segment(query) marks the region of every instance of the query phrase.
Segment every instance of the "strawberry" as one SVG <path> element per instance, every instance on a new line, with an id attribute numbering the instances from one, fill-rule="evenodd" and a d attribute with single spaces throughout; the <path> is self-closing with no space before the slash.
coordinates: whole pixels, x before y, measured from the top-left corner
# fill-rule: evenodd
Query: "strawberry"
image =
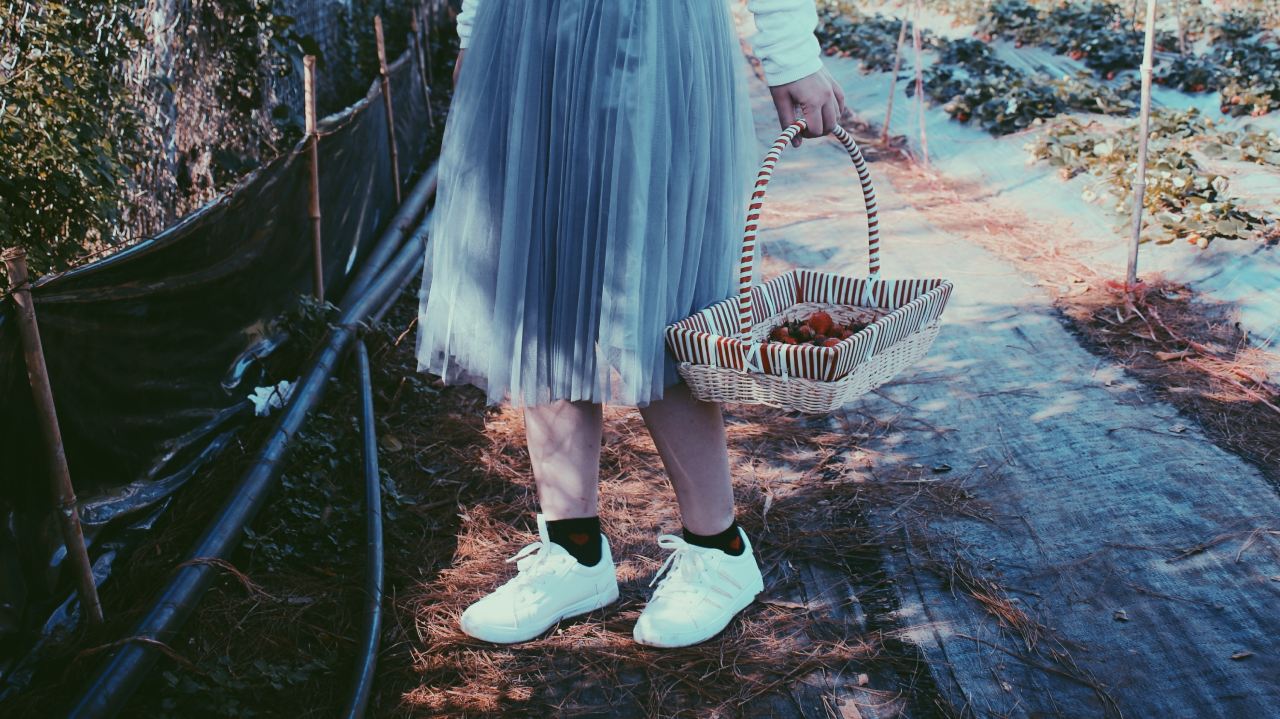
<path id="1" fill-rule="evenodd" d="M 841 340 L 833 337 L 826 340 L 822 345 L 824 347 L 833 347 L 839 344 L 840 341 Z"/>
<path id="2" fill-rule="evenodd" d="M 834 322 L 829 314 L 824 311 L 817 311 L 810 316 L 807 323 L 812 327 L 814 331 L 820 335 L 824 335 L 828 334 L 834 325 Z"/>
<path id="3" fill-rule="evenodd" d="M 796 338 L 802 340 L 809 340 L 815 335 L 812 327 L 807 323 L 799 326 L 799 327 L 795 333 Z"/>
<path id="4" fill-rule="evenodd" d="M 786 326 L 782 326 L 774 329 L 770 334 L 770 339 L 774 341 L 785 341 L 785 338 L 790 337 L 790 332 Z"/>

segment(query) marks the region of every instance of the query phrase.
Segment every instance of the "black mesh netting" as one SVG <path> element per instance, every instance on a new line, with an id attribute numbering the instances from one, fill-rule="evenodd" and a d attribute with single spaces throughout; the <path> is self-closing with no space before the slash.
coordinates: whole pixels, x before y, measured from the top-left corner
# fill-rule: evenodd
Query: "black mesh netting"
<path id="1" fill-rule="evenodd" d="M 266 377 L 257 358 L 269 354 L 281 336 L 273 322 L 312 289 L 312 241 L 308 207 L 309 170 L 304 144 L 249 176 L 228 193 L 161 234 L 104 259 L 37 281 L 32 290 L 67 458 L 88 533 L 168 497 L 252 414 L 246 399 L 256 386 L 294 377 Z M 20 628 L 27 600 L 51 593 L 48 568 L 61 557 L 44 454 L 11 302 L 0 309 L 0 458 L 0 638 Z M 396 210 L 386 115 L 379 81 L 375 81 L 362 101 L 320 123 L 319 154 L 325 296 L 338 297 Z M 389 69 L 402 181 L 409 181 L 429 148 L 428 101 L 413 44 Z"/>

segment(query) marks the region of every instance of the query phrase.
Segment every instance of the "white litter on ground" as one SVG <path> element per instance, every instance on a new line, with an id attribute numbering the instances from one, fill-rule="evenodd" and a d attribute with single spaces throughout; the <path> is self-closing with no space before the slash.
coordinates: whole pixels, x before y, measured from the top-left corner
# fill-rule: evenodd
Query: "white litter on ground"
<path id="1" fill-rule="evenodd" d="M 252 394 L 246 396 L 254 405 L 255 415 L 261 417 L 268 416 L 272 410 L 282 408 L 288 402 L 295 384 L 287 380 L 282 380 L 273 386 L 260 386 L 255 388 Z"/>

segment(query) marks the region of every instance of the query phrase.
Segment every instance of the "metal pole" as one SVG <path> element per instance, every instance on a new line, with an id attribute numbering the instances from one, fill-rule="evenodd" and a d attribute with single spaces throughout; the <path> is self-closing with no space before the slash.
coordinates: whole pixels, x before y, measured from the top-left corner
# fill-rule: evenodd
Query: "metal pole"
<path id="1" fill-rule="evenodd" d="M 390 83 L 381 15 L 376 15 L 374 20 L 377 50 L 382 91 L 386 113 L 392 173 L 396 201 L 397 205 L 401 203 L 401 197 L 400 174 L 398 164 L 398 155 Z"/>
<path id="2" fill-rule="evenodd" d="M 0 258 L 5 264 L 16 312 L 31 387 L 51 473 L 50 478 L 67 558 L 72 564 L 84 613 L 92 623 L 102 623 L 103 614 L 77 511 L 77 502 L 68 467 L 37 322 L 30 286 L 25 249 L 14 247 L 0 253 Z"/>
<path id="3" fill-rule="evenodd" d="M 922 74 L 922 42 L 919 24 L 919 20 L 923 13 L 921 2 L 917 0 L 915 5 L 916 17 L 912 24 L 913 43 L 915 59 L 916 89 L 919 119 L 921 146 L 924 167 L 930 167 L 926 124 L 925 105 Z"/>
<path id="4" fill-rule="evenodd" d="M 318 144 L 315 89 L 315 70 L 316 60 L 314 56 L 308 54 L 304 59 L 304 78 L 305 128 L 308 140 L 308 156 L 310 180 L 308 212 L 312 226 L 313 254 L 314 263 L 313 276 L 313 295 L 322 304 L 325 300 L 322 237 L 321 206 L 320 202 Z"/>
<path id="5" fill-rule="evenodd" d="M 901 21 L 901 27 L 895 51 L 894 63 L 889 90 L 886 114 L 881 137 L 881 143 L 887 145 L 889 141 L 891 120 L 896 90 L 896 84 L 901 67 L 902 50 L 905 40 L 908 26 L 906 16 Z"/>
<path id="6" fill-rule="evenodd" d="M 1134 197 L 1131 241 L 1129 252 L 1126 282 L 1126 295 L 1131 301 L 1137 281 L 1137 261 L 1144 209 L 1148 155 L 1149 126 L 1154 46 L 1154 30 L 1156 11 L 1156 0 L 1147 0 L 1144 54 L 1141 70 L 1142 85 L 1139 124 L 1138 168 L 1133 190 Z"/>
<path id="7" fill-rule="evenodd" d="M 434 120 L 431 102 L 431 92 L 426 73 L 426 64 L 423 50 L 424 40 L 421 36 L 421 25 L 418 18 L 417 7 L 411 14 L 411 36 L 413 40 L 416 59 L 427 111 L 429 127 L 434 130 Z"/>

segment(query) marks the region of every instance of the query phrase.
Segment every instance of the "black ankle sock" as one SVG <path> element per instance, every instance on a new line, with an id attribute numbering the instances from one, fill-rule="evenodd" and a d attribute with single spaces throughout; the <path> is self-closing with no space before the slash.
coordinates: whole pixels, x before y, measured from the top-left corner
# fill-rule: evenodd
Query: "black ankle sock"
<path id="1" fill-rule="evenodd" d="M 738 525 L 735 520 L 726 530 L 714 535 L 702 535 L 696 534 L 683 527 L 683 538 L 687 543 L 701 547 L 719 549 L 732 556 L 738 556 L 742 554 L 745 548 L 742 541 Z"/>
<path id="2" fill-rule="evenodd" d="M 598 516 L 546 521 L 549 536 L 551 541 L 564 548 L 581 564 L 592 567 L 602 559 L 602 548 L 600 521 Z"/>

